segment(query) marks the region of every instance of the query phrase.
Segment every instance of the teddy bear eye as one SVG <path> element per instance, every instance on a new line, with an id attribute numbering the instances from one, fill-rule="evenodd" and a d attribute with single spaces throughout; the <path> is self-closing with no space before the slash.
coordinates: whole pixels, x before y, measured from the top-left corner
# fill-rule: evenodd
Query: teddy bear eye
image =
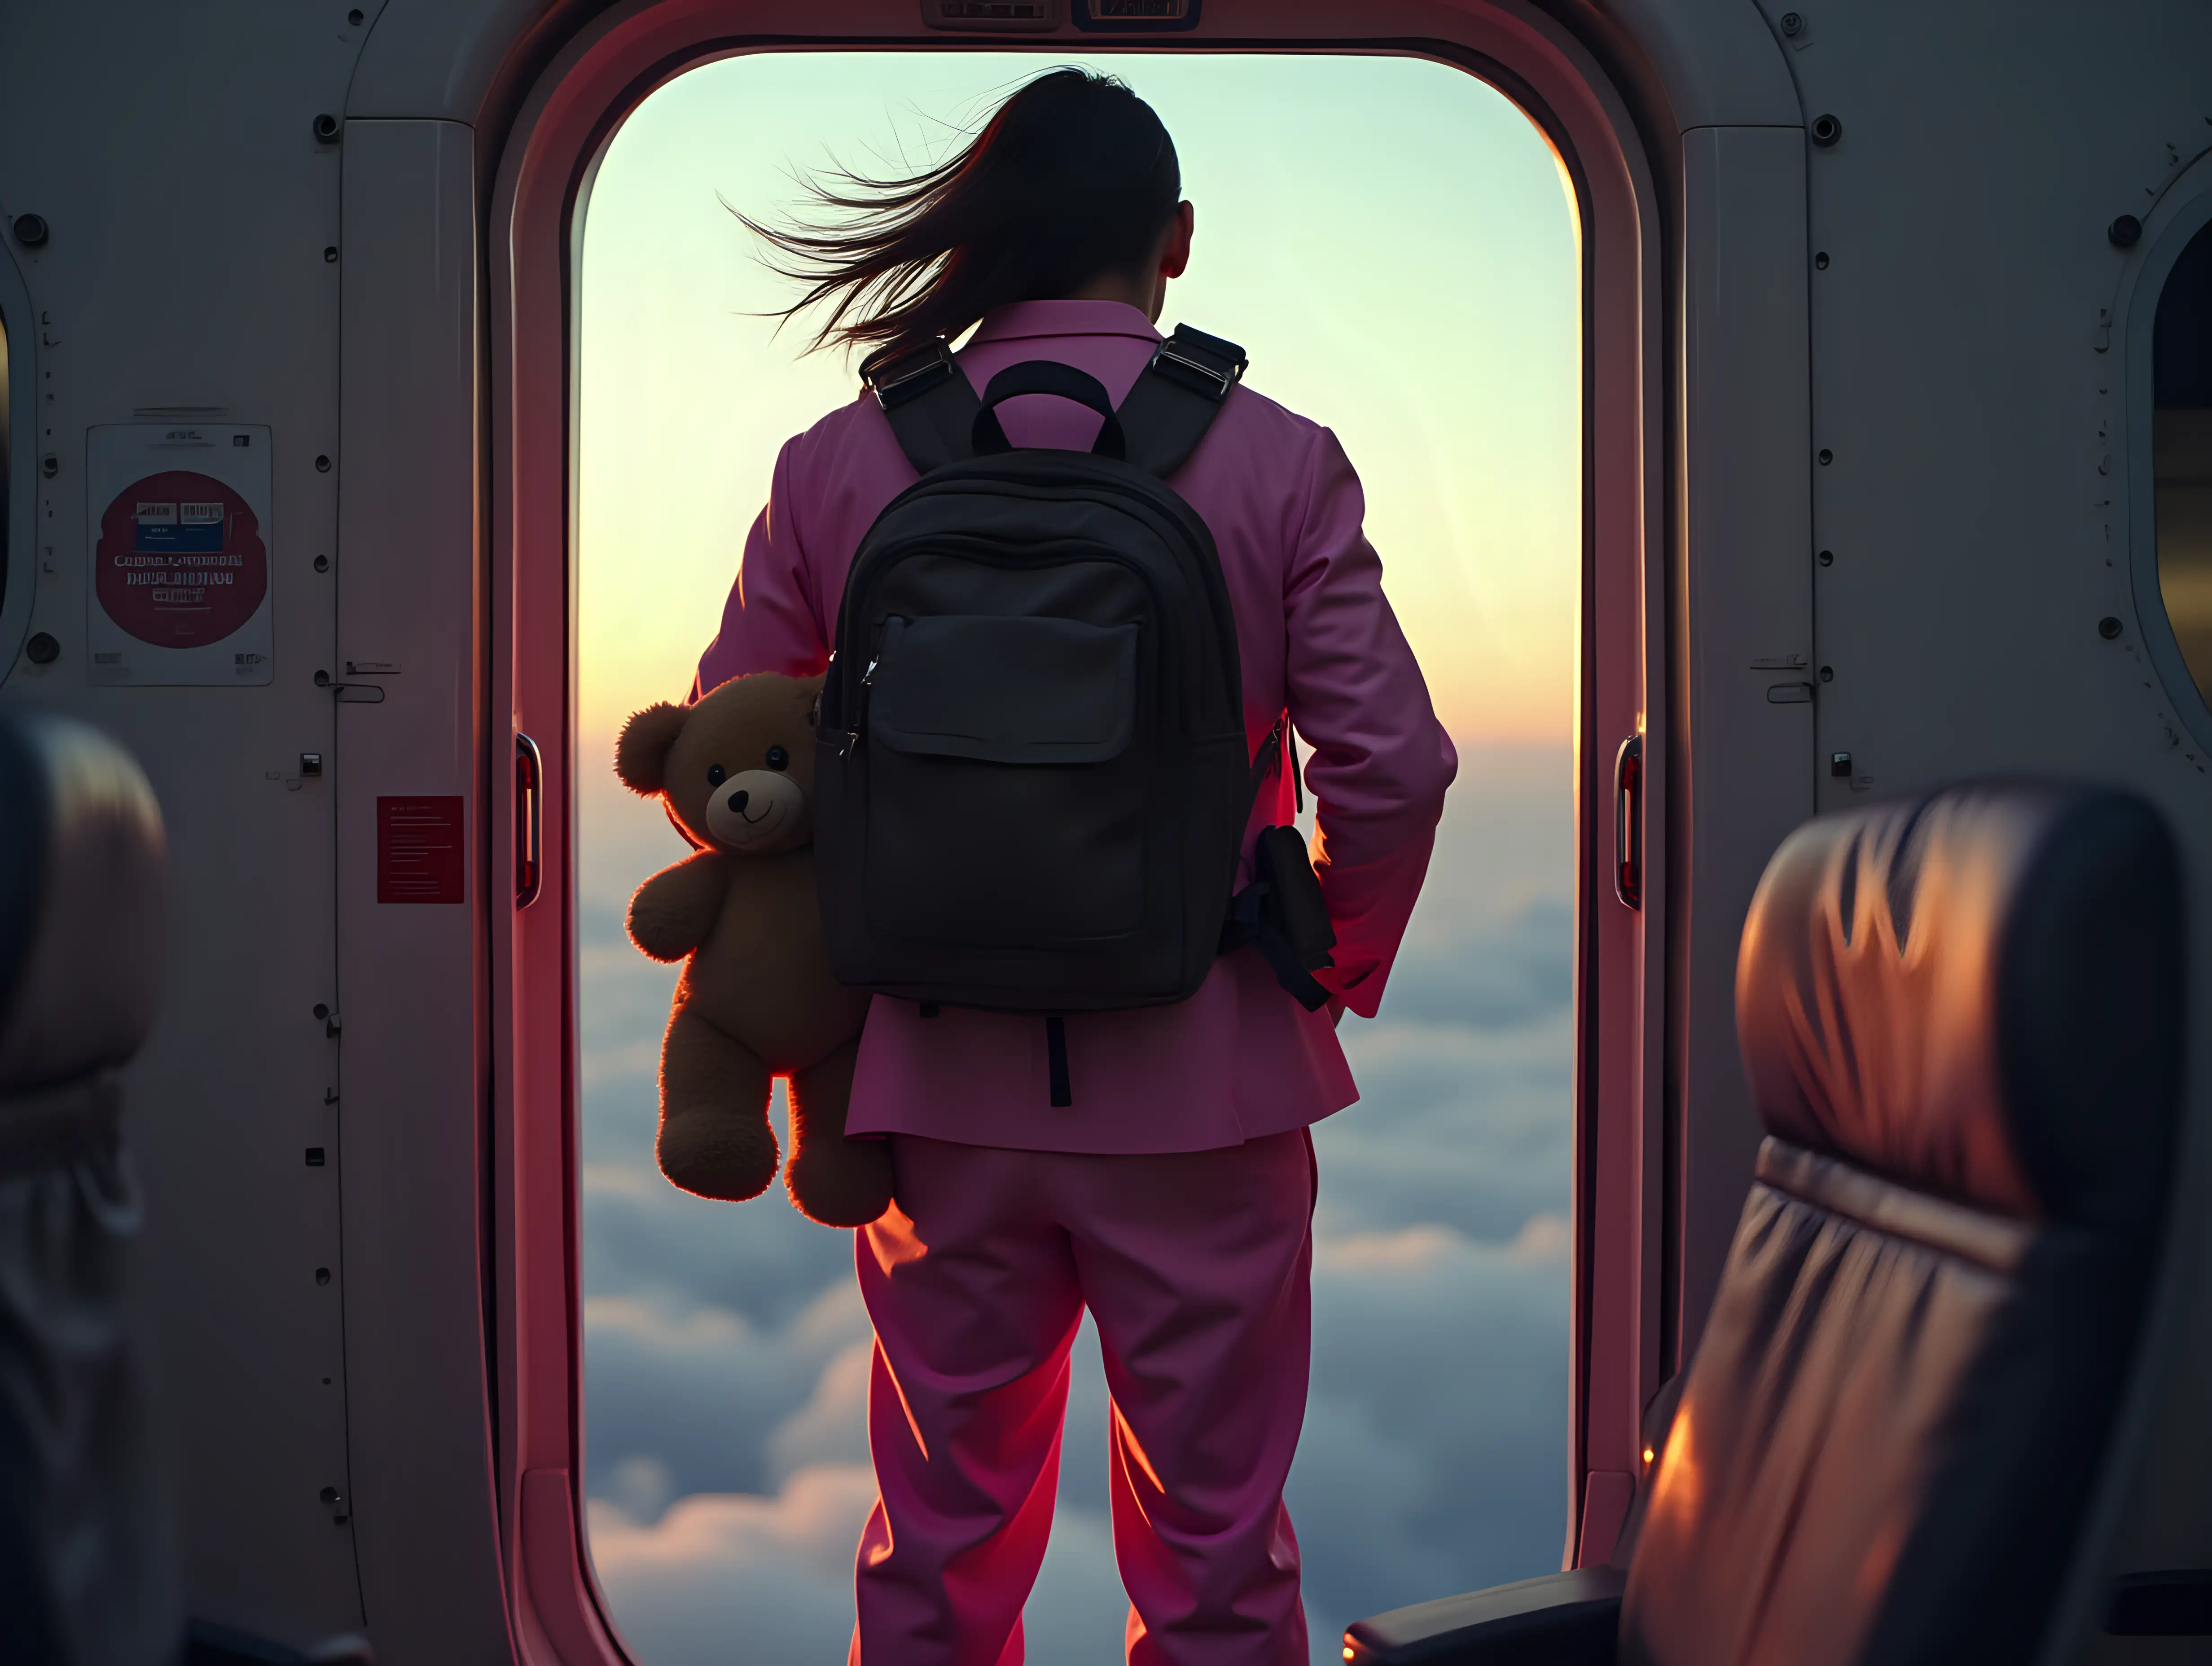
<path id="1" fill-rule="evenodd" d="M 707 775 L 710 786 L 720 786 L 726 778 L 726 772 L 722 766 L 716 764 L 708 769 Z"/>
<path id="2" fill-rule="evenodd" d="M 773 770 L 782 771 L 787 769 L 790 761 L 788 752 L 781 745 L 774 745 L 769 750 L 766 756 L 767 765 Z"/>

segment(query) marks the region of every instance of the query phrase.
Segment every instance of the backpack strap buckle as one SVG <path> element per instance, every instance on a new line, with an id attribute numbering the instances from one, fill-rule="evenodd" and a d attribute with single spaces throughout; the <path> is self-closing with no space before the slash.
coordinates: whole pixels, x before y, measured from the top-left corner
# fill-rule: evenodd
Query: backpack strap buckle
<path id="1" fill-rule="evenodd" d="M 1164 479 L 1182 465 L 1199 444 L 1248 366 L 1248 357 L 1238 344 L 1181 324 L 1160 343 L 1117 411 L 1126 437 L 1126 460 Z"/>
<path id="2" fill-rule="evenodd" d="M 958 372 L 950 349 L 945 341 L 937 337 L 921 347 L 894 353 L 880 353 L 870 356 L 860 367 L 860 380 L 887 413 L 927 394 Z"/>
<path id="3" fill-rule="evenodd" d="M 862 362 L 860 378 L 885 415 L 899 446 L 919 474 L 927 474 L 951 463 L 974 456 L 972 433 L 981 404 L 946 342 L 939 337 L 913 348 L 882 350 Z"/>
<path id="4" fill-rule="evenodd" d="M 1224 401 L 1249 364 L 1248 357 L 1237 344 L 1180 324 L 1169 337 L 1162 340 L 1147 368 L 1153 373 L 1218 404 Z"/>

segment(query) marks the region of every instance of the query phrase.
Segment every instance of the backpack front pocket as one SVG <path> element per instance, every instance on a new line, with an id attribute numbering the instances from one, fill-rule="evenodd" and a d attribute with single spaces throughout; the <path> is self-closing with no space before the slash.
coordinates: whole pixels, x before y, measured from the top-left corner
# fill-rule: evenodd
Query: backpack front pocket
<path id="1" fill-rule="evenodd" d="M 1102 625 L 1060 617 L 949 616 L 888 619 L 866 684 L 866 745 L 871 748 L 865 885 L 867 915 L 884 932 L 977 947 L 1047 950 L 1061 943 L 1122 936 L 1138 928 L 1144 907 L 1146 813 L 1151 790 L 1144 721 L 1136 700 L 1142 630 L 1135 623 Z"/>

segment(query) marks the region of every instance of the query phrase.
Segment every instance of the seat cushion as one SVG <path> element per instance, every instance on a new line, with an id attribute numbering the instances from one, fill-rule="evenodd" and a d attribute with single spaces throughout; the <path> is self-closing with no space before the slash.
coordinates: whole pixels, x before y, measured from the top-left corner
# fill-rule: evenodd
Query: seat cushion
<path id="1" fill-rule="evenodd" d="M 16 716 L 0 711 L 0 1022 L 3 1024 L 30 959 L 32 939 L 38 926 L 48 818 L 46 774 Z"/>
<path id="2" fill-rule="evenodd" d="M 2179 1062 L 2180 950 L 2179 860 L 2162 820 L 2144 803 L 2121 793 L 2039 785 L 1977 784 L 1814 821 L 1792 834 L 1771 860 L 1747 918 L 1737 967 L 1738 1033 L 1759 1111 L 1769 1132 L 1929 1191 L 2021 1219 L 2056 1219 L 2124 1228 L 2159 1216 Z"/>
<path id="3" fill-rule="evenodd" d="M 2141 1258 L 2080 1228 L 2024 1224 L 1909 1189 L 1843 1162 L 1769 1139 L 1653 1485 L 1626 1594 L 1620 1659 L 1660 1666 L 1810 1666 L 2027 1658 L 2063 1566 L 2125 1367 Z"/>
<path id="4" fill-rule="evenodd" d="M 1745 929 L 1737 990 L 1740 1040 L 1768 1140 L 1651 1488 L 1624 1602 L 1620 1658 L 1651 1666 L 1840 1666 L 2032 1658 L 2101 1462 L 2131 1353 L 2165 1210 L 2179 1061 L 2181 958 L 2178 863 L 2162 822 L 2145 805 L 2110 793 L 2000 785 L 1967 787 L 1810 823 L 1784 843 L 1759 888 Z"/>
<path id="5" fill-rule="evenodd" d="M 16 708 L 0 713 L 0 1098 L 33 1091 L 121 1063 L 137 1051 L 150 1025 L 166 968 L 167 885 L 163 825 L 151 788 L 131 756 L 96 730 L 70 720 Z"/>

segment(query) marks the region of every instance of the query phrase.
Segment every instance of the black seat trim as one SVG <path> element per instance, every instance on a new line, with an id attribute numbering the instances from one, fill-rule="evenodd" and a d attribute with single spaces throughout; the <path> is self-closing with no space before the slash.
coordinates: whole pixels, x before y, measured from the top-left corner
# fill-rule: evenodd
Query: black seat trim
<path id="1" fill-rule="evenodd" d="M 1349 1666 L 1609 1666 L 1614 1658 L 1618 1620 L 1626 1576 L 1620 1568 L 1600 1566 L 1573 1570 L 1392 1610 L 1357 1621 L 1346 1630 L 1344 1657 Z"/>

